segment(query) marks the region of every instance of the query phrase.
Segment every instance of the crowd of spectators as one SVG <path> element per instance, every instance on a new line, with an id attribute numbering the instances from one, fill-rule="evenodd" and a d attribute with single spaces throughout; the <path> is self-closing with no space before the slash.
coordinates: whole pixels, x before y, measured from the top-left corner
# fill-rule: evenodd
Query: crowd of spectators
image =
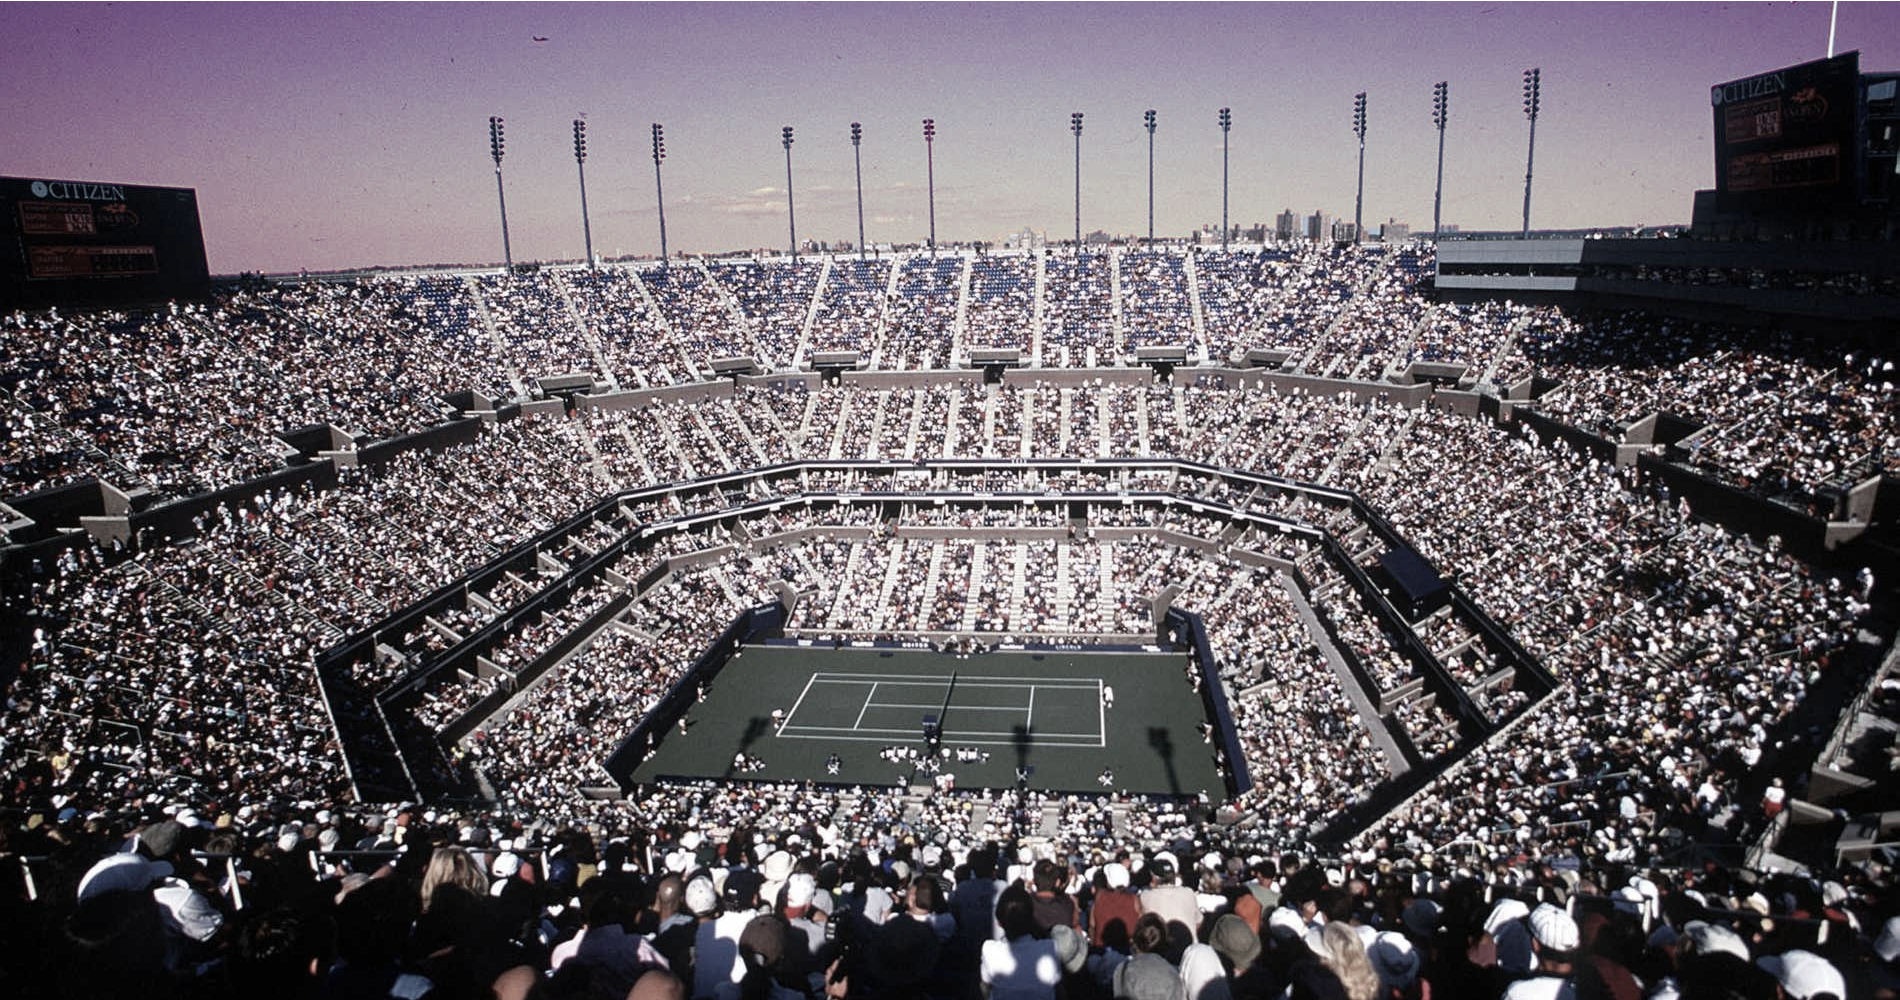
<path id="1" fill-rule="evenodd" d="M 855 351 L 868 360 L 879 347 L 893 297 L 889 293 L 893 264 L 886 259 L 862 260 L 854 258 L 837 258 L 830 263 L 814 311 L 806 357 L 824 351 Z"/>
<path id="2" fill-rule="evenodd" d="M 880 367 L 900 369 L 940 369 L 950 367 L 962 278 L 966 267 L 966 258 L 952 256 L 934 257 L 916 256 L 900 265 L 896 294 L 891 302 Z"/>
<path id="3" fill-rule="evenodd" d="M 1136 347 L 1192 341 L 1198 315 L 1209 361 L 1234 363 L 1250 348 L 1279 352 L 1290 370 L 1377 384 L 1416 361 L 1462 366 L 1465 383 L 1500 392 L 1538 374 L 1555 386 L 1533 405 L 1585 431 L 1620 441 L 1629 423 L 1662 411 L 1706 428 L 1681 442 L 1677 458 L 1712 475 L 1803 504 L 1821 487 L 1851 484 L 1888 469 L 1900 444 L 1891 362 L 1876 348 L 1829 345 L 1777 327 L 1755 329 L 1626 312 L 1563 312 L 1547 306 L 1430 304 L 1417 289 L 1431 255 L 1418 247 L 1298 248 L 915 258 L 893 260 L 713 261 L 644 268 L 380 277 L 242 287 L 213 302 L 143 314 L 9 314 L 0 327 L 12 364 L 0 377 L 0 468 L 12 494 L 94 477 L 165 499 L 205 492 L 284 466 L 289 449 L 277 439 L 307 425 L 334 425 L 355 445 L 431 427 L 453 414 L 444 400 L 467 389 L 496 404 L 538 393 L 536 379 L 578 373 L 621 388 L 660 387 L 710 378 L 712 358 L 750 355 L 768 367 L 795 365 L 812 350 L 854 349 L 879 368 L 945 368 L 971 346 L 1018 347 L 1031 362 L 1054 367 L 1124 364 Z"/>
<path id="4" fill-rule="evenodd" d="M 8 848 L 38 857 L 42 884 L 3 898 L 16 935 L 0 975 L 31 995 L 237 998 L 258 996 L 584 998 L 885 997 L 1340 998 L 1592 996 L 1886 999 L 1900 989 L 1900 924 L 1887 871 L 1876 864 L 1798 876 L 1601 861 L 1577 870 L 1514 857 L 1478 864 L 1398 847 L 1338 854 L 1261 850 L 1201 836 L 1194 814 L 1163 803 L 1135 810 L 1021 791 L 968 811 L 942 796 L 923 811 L 861 789 L 839 789 L 831 814 L 798 811 L 807 793 L 790 784 L 750 783 L 742 796 L 710 784 L 659 790 L 618 816 L 554 822 L 512 811 L 400 805 L 374 810 L 323 799 L 268 798 L 236 805 L 157 795 L 104 811 L 79 798 L 9 829 Z"/>
<path id="5" fill-rule="evenodd" d="M 1043 302 L 1039 363 L 1055 367 L 1093 367 L 1113 365 L 1122 352 L 1112 289 L 1114 281 L 1112 270 L 1115 258 L 1105 253 L 1085 253 L 1078 255 L 1047 256 L 1044 261 Z"/>
<path id="6" fill-rule="evenodd" d="M 1188 346 L 1192 355 L 1199 354 L 1201 346 L 1195 338 L 1185 257 L 1168 253 L 1126 253 L 1119 256 L 1121 308 L 1125 346 L 1130 353 L 1141 347 Z"/>
<path id="7" fill-rule="evenodd" d="M 420 976 L 448 996 L 507 955 L 538 977 L 574 912 L 580 865 L 627 862 L 656 877 L 684 850 L 675 896 L 690 898 L 693 868 L 748 868 L 781 849 L 808 864 L 847 914 L 873 880 L 917 894 L 893 866 L 972 879 L 971 846 L 994 837 L 1056 866 L 1083 914 L 1124 868 L 1165 883 L 1192 868 L 1201 943 L 1179 951 L 1130 926 L 1135 959 L 1096 941 L 1068 989 L 1110 993 L 1159 972 L 1248 995 L 1250 975 L 1283 986 L 1327 963 L 1408 966 L 1457 995 L 1502 996 L 1505 986 L 1463 955 L 1484 936 L 1541 942 L 1531 955 L 1575 952 L 1578 932 L 1532 912 L 1482 920 L 1462 884 L 1502 897 L 1597 896 L 1705 950 L 1735 955 L 1728 939 L 1678 920 L 1687 911 L 1734 926 L 1743 962 L 1784 952 L 1787 932 L 1856 912 L 1862 929 L 1811 942 L 1865 992 L 1895 955 L 1858 952 L 1892 912 L 1879 865 L 1841 876 L 1841 888 L 1781 882 L 1759 907 L 1722 874 L 1672 875 L 1652 870 L 1689 842 L 1736 843 L 1759 828 L 1760 766 L 1818 737 L 1787 727 L 1820 681 L 1866 655 L 1869 589 L 1702 520 L 1663 490 L 1518 426 L 1367 397 L 1234 388 L 1209 379 L 1190 385 L 746 386 L 727 394 L 500 421 L 464 441 L 340 471 L 334 489 L 277 489 L 206 511 L 179 538 L 68 546 L 7 594 L 7 613 L 31 631 L 5 697 L 2 853 L 39 858 L 61 948 L 107 957 L 75 978 L 151 975 L 153 987 L 243 993 L 262 970 L 256 927 L 298 888 L 334 902 L 311 911 L 358 973 Z M 678 783 L 600 802 L 579 792 L 612 784 L 599 764 L 732 616 L 788 583 L 800 594 L 792 626 L 816 634 L 1152 635 L 1155 594 L 1202 613 L 1248 767 L 1262 782 L 1224 807 L 1234 826 L 1208 826 L 1208 804 L 961 788 L 911 802 L 880 789 Z M 333 644 L 497 558 L 614 490 L 670 487 L 627 504 L 636 524 L 813 490 L 904 494 L 920 479 L 845 467 L 715 489 L 685 484 L 791 459 L 1167 456 L 1352 489 L 1560 680 L 1533 706 L 1457 617 L 1408 624 L 1506 738 L 1482 742 L 1437 695 L 1402 696 L 1382 719 L 1357 709 L 1325 653 L 1335 641 L 1390 694 L 1413 676 L 1392 629 L 1351 602 L 1338 568 L 1296 538 L 1169 505 L 1089 501 L 1079 525 L 1068 505 L 778 507 L 769 516 L 653 538 L 617 576 L 639 580 L 655 561 L 718 549 L 717 560 L 677 568 L 530 685 L 510 681 L 626 585 L 606 576 L 495 639 L 486 676 L 447 673 L 389 708 L 436 734 L 491 692 L 513 696 L 451 751 L 496 797 L 454 819 L 350 801 L 354 764 L 337 737 L 368 703 L 325 704 L 313 661 Z M 622 316 L 625 337 L 667 339 L 639 288 L 633 275 L 369 279 L 357 285 L 311 283 L 143 315 L 7 316 L 5 476 L 17 492 L 92 475 L 178 497 L 242 481 L 285 462 L 271 436 L 318 418 L 372 438 L 429 426 L 441 411 L 407 379 L 510 398 L 510 381 L 563 369 L 626 378 L 601 332 Z M 1877 356 L 1632 314 L 1573 317 L 1513 308 L 1426 308 L 1406 287 L 1419 262 L 1394 253 L 1278 252 L 1197 256 L 1192 267 L 1124 258 L 1117 306 L 1108 255 L 1047 259 L 1043 360 L 1104 362 L 1117 353 L 1114 317 L 1156 314 L 1193 271 L 1201 283 L 1210 350 L 1271 343 L 1296 351 L 1310 369 L 1368 380 L 1408 356 L 1557 378 L 1536 406 L 1592 431 L 1664 408 L 1706 425 L 1689 458 L 1752 483 L 1813 484 L 1886 461 L 1892 366 Z M 1253 949 L 1288 949 L 1275 969 L 1215 918 L 1247 897 L 1247 861 L 1297 849 L 1361 807 L 1406 761 L 1450 764 L 1401 809 L 1364 827 L 1335 889 L 1368 895 L 1282 941 L 1258 906 Z M 1383 544 L 1342 505 L 1194 473 L 1044 473 L 1028 468 L 919 473 L 935 488 L 1004 492 L 1174 492 L 1323 527 L 1361 557 Z M 400 653 L 350 665 L 351 679 L 372 695 L 533 595 L 620 532 L 597 520 L 566 535 L 534 570 L 507 573 L 386 645 Z M 764 355 L 794 356 L 822 265 L 745 262 L 681 271 L 667 324 L 733 296 Z M 437 847 L 500 873 L 499 901 L 531 870 L 539 928 L 507 949 L 437 948 L 482 902 L 375 904 L 435 860 Z M 1411 962 L 1322 929 L 1302 945 L 1316 923 L 1406 932 L 1379 895 L 1402 859 L 1432 878 L 1405 882 L 1445 912 L 1471 905 L 1454 949 L 1415 935 Z M 968 343 L 1030 334 L 1036 266 L 1028 257 L 971 260 Z M 945 994 L 1038 968 L 1063 945 L 994 905 Z M 1701 972 L 1609 932 L 1586 964 L 1689 993 Z M 367 364 L 396 365 L 411 339 L 432 337 L 415 373 L 279 372 L 262 357 L 319 358 L 329 336 Z M 133 951 L 131 928 L 187 888 L 208 934 Z M 347 845 L 390 848 L 412 846 L 380 877 L 344 888 Z M 837 302 L 937 301 L 954 268 L 932 265 L 934 293 L 883 299 L 893 265 Z M 874 996 L 893 972 L 864 960 L 844 977 Z M 758 958 L 789 992 L 826 988 L 780 962 Z M 860 337 L 836 315 L 814 327 L 812 347 Z M 1582 859 L 1572 882 L 1512 859 Z M 1432 857 L 1449 849 L 1507 867 L 1465 871 Z M 716 977 L 678 976 L 690 994 L 727 995 Z M 143 852 L 98 862 L 135 829 Z M 573 879 L 556 877 L 556 846 L 572 852 Z M 678 377 L 644 360 L 635 383 Z M 1192 951 L 1227 942 L 1229 967 Z M 1302 622 L 1297 596 L 1332 628 Z"/>
<path id="8" fill-rule="evenodd" d="M 1012 348 L 1020 351 L 1027 357 L 1033 357 L 1033 331 L 1037 314 L 1039 259 L 1026 257 L 983 256 L 972 260 L 970 281 L 965 300 L 965 343 L 972 347 Z"/>

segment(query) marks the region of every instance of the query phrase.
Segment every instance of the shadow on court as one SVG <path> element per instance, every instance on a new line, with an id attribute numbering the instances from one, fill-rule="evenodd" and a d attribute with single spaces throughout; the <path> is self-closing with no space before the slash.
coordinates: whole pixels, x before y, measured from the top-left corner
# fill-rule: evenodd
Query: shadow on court
<path id="1" fill-rule="evenodd" d="M 771 723 L 768 718 L 760 716 L 752 716 L 742 733 L 734 758 L 728 759 L 723 777 L 730 779 L 736 772 L 737 754 L 749 754 L 753 746 L 771 730 Z"/>
<path id="2" fill-rule="evenodd" d="M 1174 746 L 1168 729 L 1164 727 L 1148 727 L 1147 732 L 1148 744 L 1162 760 L 1165 770 L 1170 793 L 1178 795 L 1182 793 L 1175 762 Z"/>

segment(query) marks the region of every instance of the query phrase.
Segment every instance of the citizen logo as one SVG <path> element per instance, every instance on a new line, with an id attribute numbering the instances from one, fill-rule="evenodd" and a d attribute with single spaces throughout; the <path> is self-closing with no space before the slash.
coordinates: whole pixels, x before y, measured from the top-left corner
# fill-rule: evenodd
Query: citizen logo
<path id="1" fill-rule="evenodd" d="M 1787 89 L 1786 73 L 1772 73 L 1728 84 L 1715 86 L 1711 91 L 1712 104 L 1716 106 L 1754 98 L 1778 95 Z"/>
<path id="2" fill-rule="evenodd" d="M 34 197 L 64 200 L 122 201 L 125 197 L 122 186 L 59 181 L 33 181 L 30 188 Z"/>

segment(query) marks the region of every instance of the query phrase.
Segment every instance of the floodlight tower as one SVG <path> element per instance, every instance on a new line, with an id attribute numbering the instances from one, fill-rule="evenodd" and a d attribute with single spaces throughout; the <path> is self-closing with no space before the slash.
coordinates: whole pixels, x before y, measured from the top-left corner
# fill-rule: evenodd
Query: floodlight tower
<path id="1" fill-rule="evenodd" d="M 1534 162 L 1535 130 L 1541 103 L 1541 68 L 1531 68 L 1523 72 L 1523 108 L 1529 123 L 1529 143 L 1527 151 L 1527 159 L 1522 236 L 1527 238 L 1529 229 L 1532 182 L 1532 167 Z"/>
<path id="2" fill-rule="evenodd" d="M 1365 92 L 1360 92 L 1355 96 L 1353 128 L 1358 142 L 1358 181 L 1355 205 L 1355 219 L 1354 242 L 1359 243 L 1363 234 L 1362 219 L 1367 96 Z"/>
<path id="3" fill-rule="evenodd" d="M 505 267 L 512 268 L 512 260 L 507 221 L 501 164 L 505 150 L 504 119 L 498 116 L 490 116 L 489 121 L 491 156 L 494 161 L 504 247 Z"/>
<path id="4" fill-rule="evenodd" d="M 927 160 L 927 173 L 929 216 L 929 248 L 934 258 L 936 249 L 936 238 L 934 208 L 934 138 L 937 130 L 933 118 L 924 118 L 922 122 L 924 140 L 926 144 Z"/>
<path id="5" fill-rule="evenodd" d="M 1157 126 L 1157 114 L 1155 110 L 1150 109 L 1144 112 L 1144 126 L 1148 136 L 1148 244 L 1152 247 L 1155 241 L 1154 222 L 1154 138 Z"/>
<path id="6" fill-rule="evenodd" d="M 1433 239 L 1435 244 L 1440 238 L 1445 131 L 1448 119 L 1448 82 L 1442 81 L 1434 85 L 1433 108 L 1433 123 L 1438 133 L 1437 176 L 1434 199 L 1434 216 Z"/>
<path id="7" fill-rule="evenodd" d="M 578 168 L 585 250 L 589 269 L 595 268 L 595 260 L 591 246 L 591 231 L 587 207 L 584 166 L 586 155 L 586 126 L 583 119 L 575 119 L 572 124 L 573 130 L 574 150 Z"/>
<path id="8" fill-rule="evenodd" d="M 651 123 L 652 145 L 652 155 L 655 171 L 660 243 L 662 267 L 667 267 L 668 253 L 664 209 L 663 186 L 661 178 L 661 163 L 666 157 L 662 123 Z"/>
<path id="9" fill-rule="evenodd" d="M 1222 218 L 1222 250 L 1228 249 L 1229 239 L 1228 205 L 1229 187 L 1228 146 L 1232 120 L 1231 109 L 1224 107 L 1219 110 L 1218 120 L 1223 136 Z"/>
<path id="10" fill-rule="evenodd" d="M 858 122 L 851 122 L 850 127 L 850 136 L 854 151 L 854 162 L 856 174 L 857 211 L 859 238 L 858 243 L 861 260 L 865 259 L 866 253 L 862 190 L 861 147 L 862 125 Z"/>
<path id="11" fill-rule="evenodd" d="M 792 262 L 796 263 L 797 247 L 795 224 L 795 209 L 793 197 L 793 189 L 791 149 L 794 141 L 793 126 L 785 125 L 782 129 L 782 142 L 786 160 L 788 210 L 788 224 L 790 235 L 790 254 Z"/>
<path id="12" fill-rule="evenodd" d="M 1083 112 L 1076 111 L 1071 114 L 1071 130 L 1075 138 L 1075 245 L 1079 254 L 1082 247 L 1080 217 L 1080 138 L 1083 128 Z"/>

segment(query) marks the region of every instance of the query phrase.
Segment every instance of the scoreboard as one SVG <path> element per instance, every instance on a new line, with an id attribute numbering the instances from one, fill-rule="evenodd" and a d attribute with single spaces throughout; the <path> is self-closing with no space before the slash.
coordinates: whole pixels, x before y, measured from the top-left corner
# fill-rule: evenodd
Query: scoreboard
<path id="1" fill-rule="evenodd" d="M 1858 52 L 1836 56 L 1717 85 L 1710 91 L 1714 117 L 1717 203 L 1722 211 L 1777 212 L 1850 206 L 1858 200 L 1860 151 L 1860 102 Z"/>
<path id="2" fill-rule="evenodd" d="M 209 279 L 195 190 L 151 187 L 46 178 L 0 177 L 0 308 L 88 308 L 144 304 L 168 300 L 205 298 L 209 293 Z"/>

